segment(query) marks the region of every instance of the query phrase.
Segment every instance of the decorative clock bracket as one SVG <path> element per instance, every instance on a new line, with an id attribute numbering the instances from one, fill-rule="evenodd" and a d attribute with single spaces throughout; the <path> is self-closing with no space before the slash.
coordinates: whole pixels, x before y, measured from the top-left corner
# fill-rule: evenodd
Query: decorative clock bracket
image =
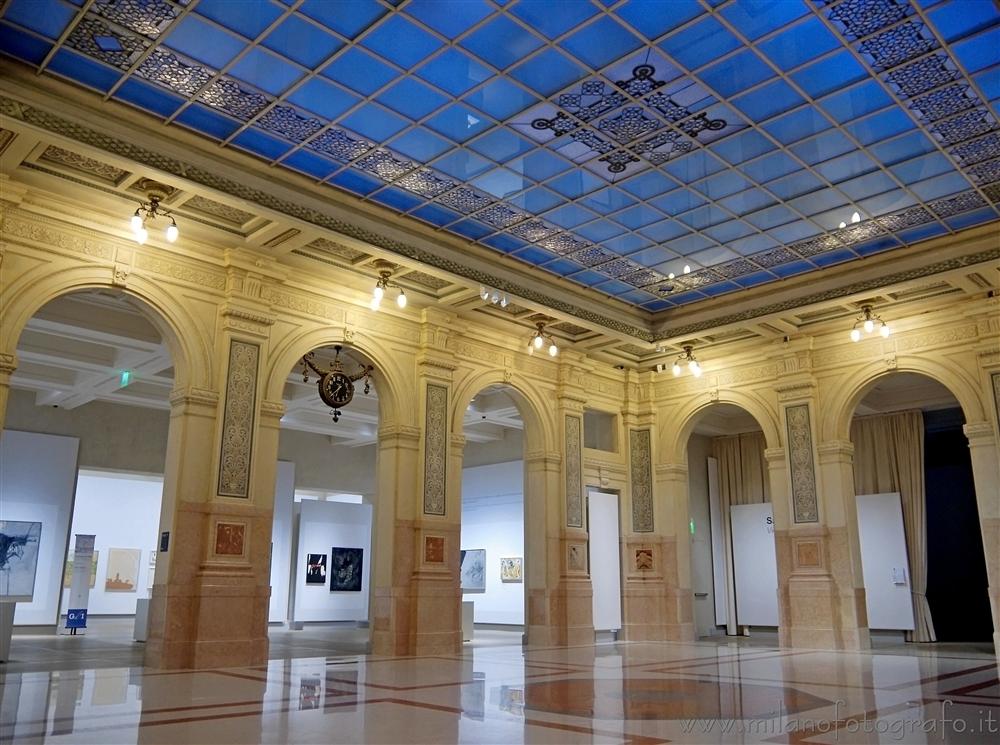
<path id="1" fill-rule="evenodd" d="M 302 359 L 303 367 L 302 371 L 304 384 L 309 382 L 309 371 L 311 370 L 319 376 L 318 385 L 318 390 L 320 397 L 325 404 L 334 410 L 332 416 L 334 422 L 338 422 L 340 417 L 340 409 L 350 403 L 354 394 L 354 382 L 363 378 L 365 382 L 363 394 L 369 394 L 371 385 L 370 375 L 374 368 L 370 365 L 361 365 L 360 370 L 350 376 L 343 371 L 343 364 L 340 359 L 341 345 L 335 345 L 336 356 L 327 371 L 320 370 L 313 361 L 315 352 L 308 352 Z"/>

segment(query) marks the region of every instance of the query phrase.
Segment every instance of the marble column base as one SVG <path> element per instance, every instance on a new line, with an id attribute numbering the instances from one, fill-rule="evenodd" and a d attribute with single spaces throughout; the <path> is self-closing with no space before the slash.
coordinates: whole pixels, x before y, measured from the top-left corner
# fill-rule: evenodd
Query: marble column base
<path id="1" fill-rule="evenodd" d="M 527 597 L 526 622 L 527 644 L 531 646 L 560 646 L 584 644 L 592 644 L 594 640 L 594 630 L 592 621 L 593 601 L 592 587 L 589 579 L 567 578 L 560 582 L 553 591 L 542 588 L 529 590 Z"/>
<path id="2" fill-rule="evenodd" d="M 841 649 L 859 650 L 870 648 L 870 638 L 866 623 L 863 591 L 840 592 L 832 577 L 825 574 L 789 577 L 787 592 L 787 605 L 784 616 L 788 623 L 781 629 L 780 640 L 783 646 L 806 648 Z"/>
<path id="3" fill-rule="evenodd" d="M 154 585 L 150 606 L 150 631 L 145 650 L 145 666 L 163 669 L 194 669 L 263 664 L 268 658 L 267 618 L 270 588 L 258 586 L 248 572 L 230 573 L 224 570 L 208 570 L 199 574 L 191 585 Z"/>

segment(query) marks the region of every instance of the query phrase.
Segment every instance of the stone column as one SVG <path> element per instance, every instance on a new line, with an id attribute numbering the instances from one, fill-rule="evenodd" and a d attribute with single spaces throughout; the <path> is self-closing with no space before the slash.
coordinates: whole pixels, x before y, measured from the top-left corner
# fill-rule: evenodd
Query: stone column
<path id="1" fill-rule="evenodd" d="M 2 431 L 5 420 L 10 388 L 10 381 L 17 367 L 17 361 L 14 354 L 0 354 L 0 433 Z"/>
<path id="2" fill-rule="evenodd" d="M 1000 654 L 1000 452 L 993 427 L 988 421 L 965 424 L 964 431 L 968 438 L 986 563 L 994 631 L 993 637 L 996 651 Z M 998 423 L 1000 425 L 1000 373 L 993 373 L 993 381 L 996 387 L 996 404 Z"/>
<path id="3" fill-rule="evenodd" d="M 784 564 L 788 571 L 787 593 L 782 589 L 783 619 L 786 623 L 781 635 L 783 642 L 796 647 L 863 649 L 870 646 L 855 516 L 852 459 L 853 448 L 849 442 L 827 442 L 815 447 L 815 412 L 818 406 L 815 385 L 808 375 L 786 381 L 778 390 L 787 441 L 790 521 L 787 535 L 776 536 L 779 546 L 779 566 Z"/>

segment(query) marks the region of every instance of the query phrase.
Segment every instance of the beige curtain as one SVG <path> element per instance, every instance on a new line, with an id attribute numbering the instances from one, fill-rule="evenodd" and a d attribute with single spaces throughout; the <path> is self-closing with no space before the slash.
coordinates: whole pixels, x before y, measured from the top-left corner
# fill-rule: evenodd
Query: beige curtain
<path id="1" fill-rule="evenodd" d="M 907 641 L 932 642 L 936 640 L 932 618 L 926 597 L 927 573 L 926 501 L 924 475 L 924 433 L 922 412 L 918 411 L 906 411 L 892 414 L 855 418 L 852 423 L 851 438 L 854 445 L 854 477 L 856 494 L 868 494 L 898 492 L 901 498 L 910 574 L 915 630 L 906 634 Z"/>
<path id="2" fill-rule="evenodd" d="M 729 517 L 731 505 L 771 502 L 767 463 L 764 456 L 766 445 L 762 431 L 744 434 L 713 438 L 712 445 L 713 457 L 718 461 L 719 493 L 724 535 L 724 551 L 727 597 L 727 634 L 733 635 L 737 634 L 735 586 L 733 567 L 731 522 Z"/>

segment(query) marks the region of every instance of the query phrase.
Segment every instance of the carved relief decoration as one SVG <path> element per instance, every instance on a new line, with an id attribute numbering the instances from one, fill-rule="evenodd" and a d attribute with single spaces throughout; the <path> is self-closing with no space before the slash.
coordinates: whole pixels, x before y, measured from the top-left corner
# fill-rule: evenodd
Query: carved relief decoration
<path id="1" fill-rule="evenodd" d="M 654 528 L 653 523 L 651 450 L 651 437 L 649 429 L 632 429 L 629 433 L 629 444 L 632 508 L 632 528 L 634 532 L 652 532 Z"/>
<path id="2" fill-rule="evenodd" d="M 809 409 L 808 404 L 800 404 L 786 407 L 786 420 L 794 518 L 795 523 L 818 522 L 818 501 L 816 487 L 816 479 Z"/>
<path id="3" fill-rule="evenodd" d="M 216 525 L 213 553 L 218 556 L 241 557 L 246 557 L 246 523 L 224 522 L 219 521 Z"/>
<path id="4" fill-rule="evenodd" d="M 428 383 L 426 396 L 424 458 L 424 497 L 423 510 L 425 514 L 445 515 L 445 494 L 447 451 L 447 407 L 448 391 L 446 387 Z"/>
<path id="5" fill-rule="evenodd" d="M 249 493 L 251 457 L 260 345 L 231 339 L 225 400 L 218 489 L 218 496 L 249 498 Z"/>
<path id="6" fill-rule="evenodd" d="M 583 528 L 582 441 L 581 433 L 582 421 L 580 417 L 569 415 L 565 415 L 565 427 L 566 467 L 565 473 L 566 483 L 566 511 L 568 527 Z"/>

